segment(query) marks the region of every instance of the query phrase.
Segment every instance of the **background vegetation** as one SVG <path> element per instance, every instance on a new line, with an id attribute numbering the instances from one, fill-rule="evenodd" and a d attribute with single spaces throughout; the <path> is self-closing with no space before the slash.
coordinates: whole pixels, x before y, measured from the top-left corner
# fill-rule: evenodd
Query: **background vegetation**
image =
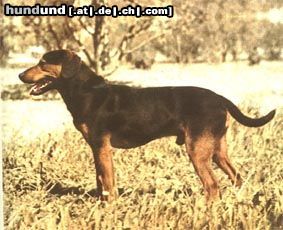
<path id="1" fill-rule="evenodd" d="M 63 3 L 72 4 L 76 6 L 92 4 L 97 8 L 102 5 L 110 6 L 115 4 L 121 7 L 129 4 L 134 5 L 150 6 L 154 5 L 165 6 L 169 4 L 173 4 L 175 14 L 174 18 L 158 17 L 144 17 L 140 18 L 130 17 L 113 18 L 109 17 L 76 17 L 72 18 L 64 17 L 4 17 L 4 27 L 1 31 L 0 38 L 2 48 L 1 63 L 4 63 L 11 51 L 25 51 L 28 46 L 35 45 L 43 46 L 47 50 L 66 48 L 81 52 L 90 66 L 97 72 L 101 72 L 105 75 L 112 73 L 117 67 L 121 61 L 135 62 L 142 58 L 150 66 L 154 60 L 157 53 L 165 56 L 168 61 L 180 63 L 205 62 L 225 62 L 229 58 L 235 61 L 247 56 L 256 48 L 261 49 L 263 57 L 270 60 L 279 59 L 283 43 L 282 36 L 283 24 L 279 23 L 274 24 L 266 20 L 257 20 L 259 12 L 263 14 L 275 7 L 282 7 L 282 1 L 236 0 L 196 0 L 188 1 L 168 0 L 164 1 L 142 0 L 138 1 L 132 0 L 125 1 L 107 0 L 67 0 L 58 2 L 53 0 L 44 1 L 40 0 L 30 0 L 29 4 L 40 3 L 46 5 L 59 5 Z M 27 4 L 27 1 L 15 0 L 9 2 L 16 5 Z"/>

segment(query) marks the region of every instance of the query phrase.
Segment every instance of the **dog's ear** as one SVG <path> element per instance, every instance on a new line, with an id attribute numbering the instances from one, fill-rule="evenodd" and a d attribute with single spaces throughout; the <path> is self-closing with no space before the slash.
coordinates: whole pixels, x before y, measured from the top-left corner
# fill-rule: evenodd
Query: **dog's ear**
<path id="1" fill-rule="evenodd" d="M 61 75 L 65 78 L 71 78 L 75 76 L 79 71 L 81 66 L 81 62 L 82 62 L 80 57 L 73 52 L 69 51 L 67 55 L 65 56 L 67 56 L 63 62 L 62 65 Z"/>

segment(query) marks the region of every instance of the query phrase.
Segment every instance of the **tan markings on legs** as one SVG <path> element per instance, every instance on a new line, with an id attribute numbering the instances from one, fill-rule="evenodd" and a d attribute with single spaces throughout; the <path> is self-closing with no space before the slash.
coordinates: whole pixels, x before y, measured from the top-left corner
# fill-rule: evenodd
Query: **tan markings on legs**
<path id="1" fill-rule="evenodd" d="M 230 124 L 231 119 L 231 115 L 227 112 L 226 117 L 226 123 L 225 124 L 226 128 L 228 128 Z"/>
<path id="2" fill-rule="evenodd" d="M 89 129 L 87 125 L 85 124 L 87 123 L 78 123 L 74 122 L 75 127 L 81 132 L 84 138 L 88 143 L 89 141 Z"/>
<path id="3" fill-rule="evenodd" d="M 115 186 L 114 170 L 113 166 L 112 153 L 110 141 L 110 134 L 105 134 L 94 145 L 93 148 L 94 157 L 96 169 L 97 186 L 98 192 L 102 199 L 105 200 L 110 201 L 114 200 L 117 196 L 117 192 Z"/>
<path id="4" fill-rule="evenodd" d="M 211 162 L 215 143 L 214 137 L 207 132 L 200 136 L 193 142 L 188 132 L 185 132 L 185 143 L 187 152 L 193 164 L 195 169 L 203 184 L 205 191 L 205 196 L 209 202 L 220 196 L 216 179 L 214 177 L 211 166 Z"/>
<path id="5" fill-rule="evenodd" d="M 229 159 L 227 154 L 227 150 L 226 135 L 225 135 L 219 140 L 218 141 L 218 145 L 217 143 L 213 158 L 214 162 L 226 173 L 233 184 L 239 187 L 241 186 L 242 182 L 240 175 L 240 174 L 237 173 L 235 169 L 232 165 Z"/>

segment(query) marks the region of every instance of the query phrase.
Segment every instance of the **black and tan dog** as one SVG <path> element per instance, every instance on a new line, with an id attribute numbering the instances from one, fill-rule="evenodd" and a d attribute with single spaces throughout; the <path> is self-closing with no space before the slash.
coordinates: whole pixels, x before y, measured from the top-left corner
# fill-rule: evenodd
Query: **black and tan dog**
<path id="1" fill-rule="evenodd" d="M 72 115 L 75 127 L 80 131 L 92 149 L 95 162 L 97 186 L 100 197 L 105 200 L 112 200 L 116 195 L 115 183 L 111 147 L 120 148 L 132 148 L 143 145 L 155 139 L 167 136 L 177 136 L 176 143 L 180 145 L 185 144 L 187 153 L 191 160 L 204 186 L 207 199 L 211 200 L 219 195 L 218 185 L 212 171 L 211 164 L 212 160 L 226 173 L 235 185 L 241 186 L 241 178 L 232 165 L 227 155 L 225 134 L 227 129 L 226 119 L 228 112 L 241 124 L 251 127 L 259 127 L 270 121 L 275 116 L 275 110 L 260 118 L 253 119 L 246 116 L 229 100 L 209 90 L 195 87 L 170 87 L 136 88 L 119 85 L 112 85 L 96 74 L 73 52 L 66 50 L 59 50 L 46 53 L 38 64 L 28 69 L 19 75 L 20 79 L 25 83 L 34 84 L 31 90 L 31 95 L 40 95 L 52 89 L 58 90 Z"/>

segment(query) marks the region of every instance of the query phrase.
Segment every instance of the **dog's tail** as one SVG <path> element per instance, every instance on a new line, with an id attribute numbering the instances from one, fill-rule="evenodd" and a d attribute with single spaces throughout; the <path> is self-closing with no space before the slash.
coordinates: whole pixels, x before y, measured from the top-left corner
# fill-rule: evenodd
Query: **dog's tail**
<path id="1" fill-rule="evenodd" d="M 264 125 L 270 121 L 272 120 L 275 115 L 276 110 L 273 110 L 266 115 L 262 117 L 258 118 L 251 118 L 245 115 L 240 111 L 238 107 L 229 100 L 221 96 L 222 99 L 225 105 L 225 106 L 233 118 L 243 125 L 250 127 L 259 127 Z"/>

